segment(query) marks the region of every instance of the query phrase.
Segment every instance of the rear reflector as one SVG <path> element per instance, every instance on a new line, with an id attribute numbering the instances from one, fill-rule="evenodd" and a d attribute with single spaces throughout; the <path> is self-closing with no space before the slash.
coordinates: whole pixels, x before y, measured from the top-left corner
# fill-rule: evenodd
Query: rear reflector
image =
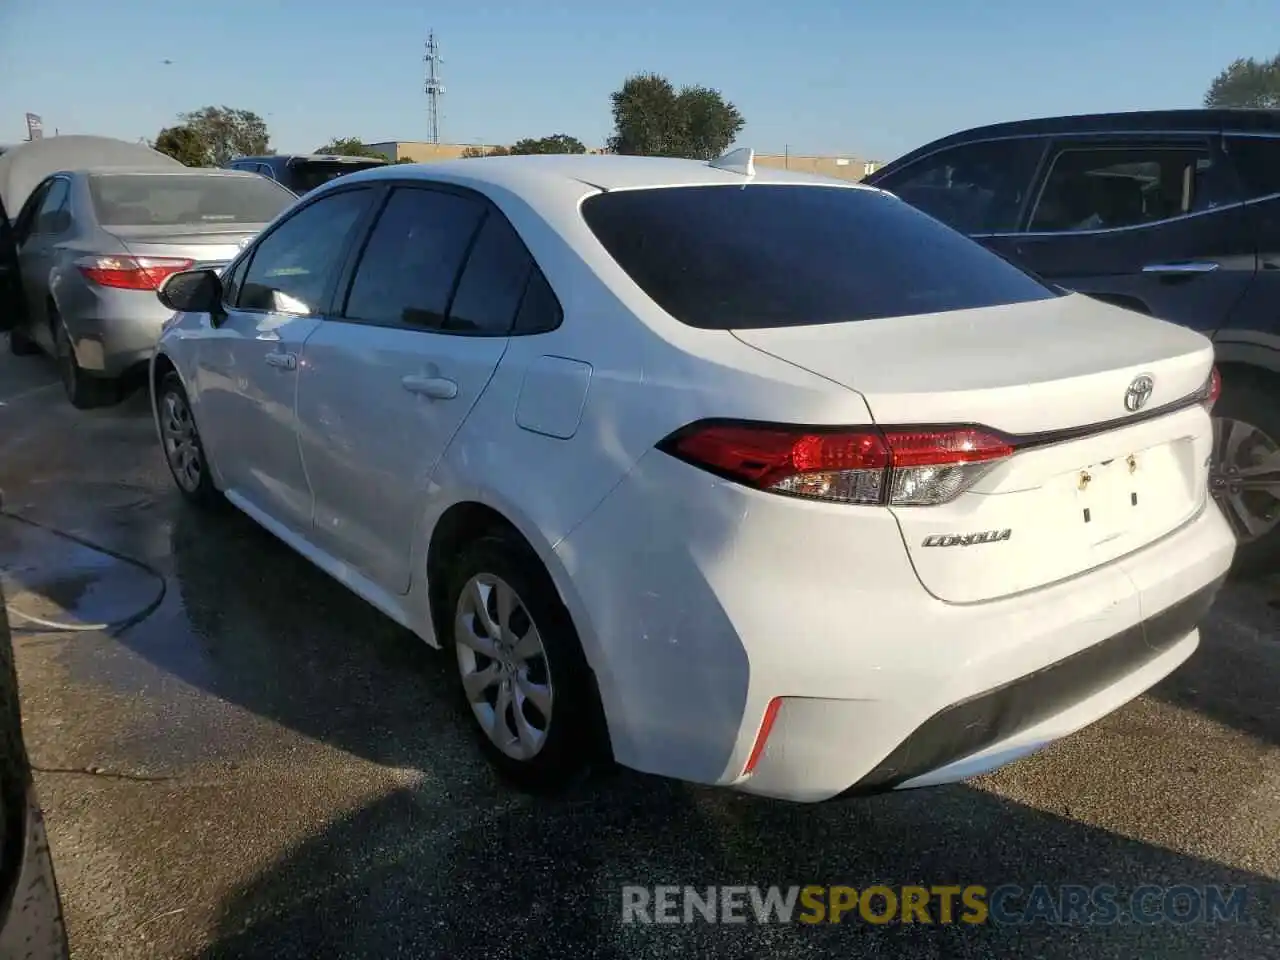
<path id="1" fill-rule="evenodd" d="M 1216 365 L 1212 368 L 1209 380 L 1206 385 L 1205 390 L 1205 405 L 1207 409 L 1211 411 L 1220 397 L 1222 389 L 1222 381 L 1220 371 Z"/>
<path id="2" fill-rule="evenodd" d="M 87 279 L 100 286 L 117 289 L 147 291 L 155 291 L 168 276 L 189 269 L 194 263 L 188 259 L 122 256 L 91 256 L 82 258 L 76 262 L 76 266 Z"/>
<path id="3" fill-rule="evenodd" d="M 767 704 L 759 730 L 743 771 L 744 776 L 753 772 L 763 752 L 775 722 L 783 699 L 775 697 Z"/>
<path id="4" fill-rule="evenodd" d="M 935 505 L 954 499 L 999 461 L 1015 452 L 1011 443 L 978 428 L 792 428 L 764 424 L 708 421 L 687 426 L 660 443 L 658 449 L 714 474 L 762 490 L 806 498 L 858 504 Z"/>

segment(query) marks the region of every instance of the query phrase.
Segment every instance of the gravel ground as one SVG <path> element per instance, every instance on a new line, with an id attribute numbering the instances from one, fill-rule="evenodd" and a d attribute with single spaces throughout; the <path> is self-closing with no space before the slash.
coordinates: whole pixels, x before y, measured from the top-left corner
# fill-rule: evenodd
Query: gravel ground
<path id="1" fill-rule="evenodd" d="M 547 957 L 844 957 L 855 953 L 904 957 L 1276 957 L 1280 939 L 1280 584 L 1232 584 L 1221 594 L 1194 659 L 1150 695 L 1036 756 L 966 785 L 815 806 L 786 805 L 620 772 L 553 801 L 516 796 L 493 781 L 451 700 L 443 660 L 237 514 L 214 519 L 185 510 L 170 487 L 141 395 L 109 410 L 80 413 L 67 406 L 46 363 L 0 357 L 0 483 L 7 508 L 145 562 L 143 570 L 0 516 L 0 579 L 10 604 L 35 615 L 106 621 L 158 603 L 150 617 L 120 634 L 14 631 L 27 728 L 76 958 Z M 1122 897 L 1144 884 L 1247 887 L 1243 919 L 1226 923 L 953 925 L 622 924 L 623 885 L 871 885 L 1113 885 Z"/>

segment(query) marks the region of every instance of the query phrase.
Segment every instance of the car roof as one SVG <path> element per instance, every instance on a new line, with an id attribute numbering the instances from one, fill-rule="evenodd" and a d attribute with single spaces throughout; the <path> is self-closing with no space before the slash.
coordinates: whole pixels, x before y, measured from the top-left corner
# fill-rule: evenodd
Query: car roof
<path id="1" fill-rule="evenodd" d="M 193 176 L 232 177 L 245 179 L 258 178 L 258 174 L 247 171 L 232 170 L 217 168 L 189 167 L 183 166 L 168 168 L 133 166 L 110 166 L 104 165 L 59 172 L 89 175 L 131 175 L 154 176 Z"/>
<path id="2" fill-rule="evenodd" d="M 1056 116 L 1001 122 L 962 130 L 924 144 L 875 171 L 870 179 L 872 183 L 886 173 L 926 155 L 956 144 L 987 139 L 1041 136 L 1058 136 L 1091 133 L 1124 133 L 1145 134 L 1168 133 L 1216 133 L 1225 131 L 1280 134 L 1280 110 L 1223 108 L 1133 111 Z"/>
<path id="3" fill-rule="evenodd" d="M 520 192 L 536 190 L 538 186 L 575 183 L 606 191 L 671 186 L 715 185 L 743 185 L 749 183 L 784 183 L 828 185 L 859 189 L 870 189 L 852 181 L 829 178 L 769 167 L 755 166 L 752 176 L 713 166 L 706 162 L 686 159 L 592 154 L 522 155 L 461 159 L 420 164 L 389 165 L 348 175 L 342 181 L 418 178 L 474 185 L 490 185 Z"/>

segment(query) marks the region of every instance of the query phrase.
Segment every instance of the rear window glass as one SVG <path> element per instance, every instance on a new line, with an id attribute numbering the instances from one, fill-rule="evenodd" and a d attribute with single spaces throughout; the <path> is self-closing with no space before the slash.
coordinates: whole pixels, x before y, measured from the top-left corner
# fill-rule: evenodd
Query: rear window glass
<path id="1" fill-rule="evenodd" d="M 868 190 L 840 187 L 758 184 L 742 186 L 701 186 L 618 191 L 594 195 L 582 203 L 583 218 L 606 249 L 645 293 L 677 320 L 694 327 L 720 329 L 801 326 L 940 312 L 1044 299 L 1060 295 L 1012 264 L 898 199 Z"/>
<path id="2" fill-rule="evenodd" d="M 341 176 L 376 167 L 386 165 L 383 161 L 371 160 L 367 162 L 351 162 L 297 161 L 289 165 L 287 177 L 296 193 L 303 194 Z"/>
<path id="3" fill-rule="evenodd" d="M 89 188 L 97 220 L 103 226 L 170 226 L 227 223 L 265 223 L 272 220 L 297 198 L 268 179 L 259 176 L 225 175 L 188 176 L 184 175 L 107 174 L 89 177 Z"/>

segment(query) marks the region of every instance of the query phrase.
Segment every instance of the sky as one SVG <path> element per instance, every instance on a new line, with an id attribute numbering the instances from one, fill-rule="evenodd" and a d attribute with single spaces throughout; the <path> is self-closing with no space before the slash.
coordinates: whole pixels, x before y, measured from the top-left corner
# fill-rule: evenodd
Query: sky
<path id="1" fill-rule="evenodd" d="M 333 138 L 353 136 L 367 142 L 429 139 L 423 56 L 427 31 L 435 30 L 444 60 L 441 141 L 495 144 L 564 132 L 599 147 L 612 130 L 609 96 L 630 73 L 657 72 L 680 84 L 713 86 L 740 109 L 747 121 L 737 143 L 762 153 L 831 154 L 885 161 L 946 133 L 989 122 L 1070 113 L 1198 106 L 1211 79 L 1235 58 L 1280 54 L 1280 23 L 1275 0 L 876 0 L 652 0 L 615 6 L 595 0 L 537 0 L 432 4 L 423 0 L 225 0 L 191 5 L 165 0 L 0 0 L 0 144 L 26 139 L 25 112 L 42 115 L 46 137 L 56 131 L 151 139 L 181 113 L 211 104 L 251 109 L 266 119 L 277 152 L 309 152 Z"/>

